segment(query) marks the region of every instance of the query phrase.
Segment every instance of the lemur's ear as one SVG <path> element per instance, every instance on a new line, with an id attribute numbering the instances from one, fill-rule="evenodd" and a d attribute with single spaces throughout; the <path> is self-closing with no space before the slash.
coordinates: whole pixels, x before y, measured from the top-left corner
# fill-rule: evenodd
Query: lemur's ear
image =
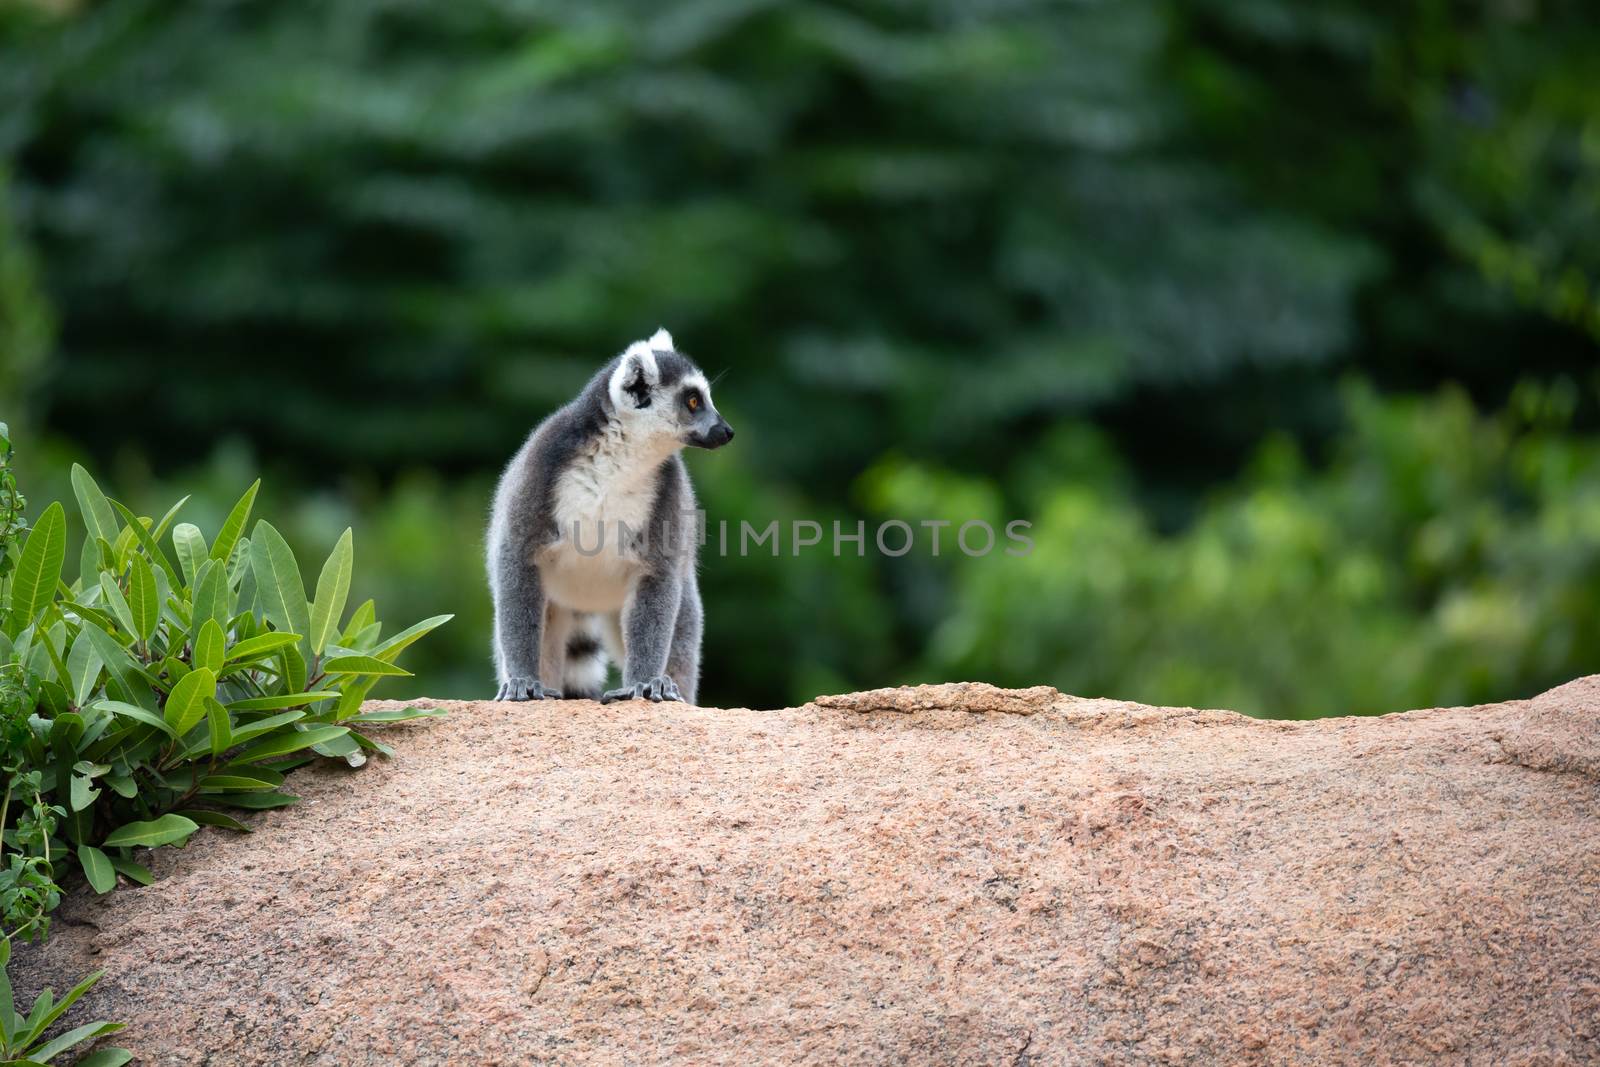
<path id="1" fill-rule="evenodd" d="M 649 339 L 648 344 L 651 349 L 659 351 L 676 351 L 673 339 L 669 332 L 663 328 L 659 328 Z"/>
<path id="2" fill-rule="evenodd" d="M 650 342 L 634 342 L 625 352 L 609 383 L 609 393 L 613 406 L 618 410 L 648 408 L 651 402 L 651 391 L 659 381 L 659 371 Z"/>

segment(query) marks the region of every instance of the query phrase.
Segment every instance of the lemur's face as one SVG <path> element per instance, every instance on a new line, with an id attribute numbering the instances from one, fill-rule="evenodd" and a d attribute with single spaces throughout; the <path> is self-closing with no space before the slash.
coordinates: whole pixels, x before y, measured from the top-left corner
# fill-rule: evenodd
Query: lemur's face
<path id="1" fill-rule="evenodd" d="M 634 342 L 625 352 L 611 378 L 609 388 L 612 404 L 630 432 L 640 432 L 682 445 L 711 449 L 718 448 L 732 440 L 735 432 L 714 408 L 709 384 L 702 372 L 686 357 L 674 350 L 671 335 L 660 329 L 647 341 Z"/>

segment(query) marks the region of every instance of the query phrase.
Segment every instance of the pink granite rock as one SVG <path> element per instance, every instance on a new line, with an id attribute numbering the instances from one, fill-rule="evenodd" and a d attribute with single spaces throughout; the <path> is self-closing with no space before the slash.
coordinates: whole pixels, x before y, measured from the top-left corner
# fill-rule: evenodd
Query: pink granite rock
<path id="1" fill-rule="evenodd" d="M 389 730 L 398 757 L 357 771 L 319 766 L 290 779 L 303 805 L 254 817 L 250 837 L 207 829 L 186 849 L 155 852 L 156 886 L 68 899 L 49 945 L 20 953 L 20 986 L 63 985 L 95 966 L 109 970 L 87 1010 L 131 1023 L 119 1040 L 153 1065 L 656 1063 L 1600 1063 L 1600 679 L 1589 678 L 1526 702 L 1299 724 L 963 684 L 858 694 L 779 712 L 703 709 L 673 704 L 453 703 L 449 718 Z"/>

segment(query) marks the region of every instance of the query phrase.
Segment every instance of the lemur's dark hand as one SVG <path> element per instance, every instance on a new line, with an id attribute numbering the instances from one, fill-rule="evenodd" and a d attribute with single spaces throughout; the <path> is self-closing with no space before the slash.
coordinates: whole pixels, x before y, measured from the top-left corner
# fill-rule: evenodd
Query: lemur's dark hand
<path id="1" fill-rule="evenodd" d="M 545 699 L 562 700 L 562 694 L 559 690 L 544 686 L 538 679 L 517 678 L 513 677 L 501 685 L 495 698 L 498 701 L 512 701 L 516 702 Z"/>
<path id="2" fill-rule="evenodd" d="M 682 702 L 683 699 L 676 684 L 669 676 L 662 674 L 652 679 L 606 692 L 601 696 L 601 703 L 608 703 L 621 700 L 643 699 L 654 702 L 669 701 Z"/>

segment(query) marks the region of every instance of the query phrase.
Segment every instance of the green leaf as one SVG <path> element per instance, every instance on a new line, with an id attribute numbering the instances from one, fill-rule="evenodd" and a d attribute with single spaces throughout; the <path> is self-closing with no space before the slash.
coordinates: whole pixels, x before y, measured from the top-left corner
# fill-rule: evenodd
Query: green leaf
<path id="1" fill-rule="evenodd" d="M 29 1056 L 41 1062 L 47 1063 L 51 1058 L 80 1043 L 125 1029 L 126 1024 L 117 1022 L 95 1021 L 76 1028 L 60 1035 L 51 1041 L 29 1052 Z"/>
<path id="2" fill-rule="evenodd" d="M 331 675 L 411 676 L 411 673 L 395 665 L 371 656 L 358 656 L 339 657 L 328 661 L 323 667 L 324 674 Z"/>
<path id="3" fill-rule="evenodd" d="M 160 616 L 160 603 L 155 575 L 149 562 L 143 556 L 135 554 L 132 560 L 129 578 L 129 588 L 128 599 L 134 622 L 134 630 L 141 641 L 148 642 L 155 631 Z"/>
<path id="4" fill-rule="evenodd" d="M 278 654 L 281 667 L 281 682 L 287 691 L 305 691 L 308 682 L 307 664 L 302 651 L 306 644 L 302 641 L 299 645 L 286 647 Z"/>
<path id="5" fill-rule="evenodd" d="M 386 758 L 392 758 L 394 753 L 391 747 L 359 732 L 353 731 L 351 736 L 361 747 L 378 753 Z"/>
<path id="6" fill-rule="evenodd" d="M 296 644 L 302 639 L 300 634 L 270 632 L 238 642 L 227 653 L 226 662 L 245 662 L 262 658 L 285 647 Z"/>
<path id="7" fill-rule="evenodd" d="M 102 571 L 99 577 L 99 584 L 108 606 L 118 622 L 130 639 L 137 633 L 137 626 L 132 610 L 121 589 L 111 574 Z"/>
<path id="8" fill-rule="evenodd" d="M 46 508 L 28 535 L 10 579 L 9 587 L 11 606 L 6 625 L 6 634 L 14 638 L 52 602 L 64 563 L 66 534 L 64 510 L 59 502 L 53 502 Z"/>
<path id="9" fill-rule="evenodd" d="M 36 635 L 34 654 L 35 672 L 44 677 L 50 677 L 53 670 L 56 683 L 62 685 L 62 693 L 66 693 L 65 680 L 70 679 L 70 673 L 63 656 L 69 652 L 66 646 L 68 631 L 65 621 L 58 617 L 48 629 Z M 47 616 L 54 613 L 53 608 L 47 611 Z M 42 653 L 42 662 L 38 659 Z"/>
<path id="10" fill-rule="evenodd" d="M 370 656 L 392 662 L 403 650 L 433 630 L 454 618 L 453 614 L 445 614 L 426 619 L 396 634 L 370 651 Z"/>
<path id="11" fill-rule="evenodd" d="M 63 763 L 70 766 L 78 762 L 72 751 L 84 730 L 85 720 L 82 715 L 74 713 L 66 713 L 56 717 L 48 723 L 48 736 L 53 743 L 61 742 L 65 747 L 57 753 Z"/>
<path id="12" fill-rule="evenodd" d="M 103 1049 L 99 1049 L 78 1060 L 73 1067 L 123 1067 L 132 1060 L 132 1053 L 126 1049 L 115 1047 L 109 1047 Z"/>
<path id="13" fill-rule="evenodd" d="M 200 629 L 194 641 L 191 660 L 194 667 L 208 669 L 214 674 L 220 672 L 224 663 L 225 649 L 225 635 L 219 622 L 213 618 L 207 620 Z"/>
<path id="14" fill-rule="evenodd" d="M 361 746 L 355 736 L 349 732 L 342 736 L 333 738 L 313 746 L 313 750 L 323 756 L 338 758 L 347 758 L 358 754 Z"/>
<path id="15" fill-rule="evenodd" d="M 81 632 L 90 636 L 96 650 L 110 675 L 107 688 L 113 698 L 132 704 L 155 704 L 155 694 L 151 686 L 152 679 L 129 654 L 125 648 L 90 616 L 84 616 L 88 623 Z"/>
<path id="16" fill-rule="evenodd" d="M 348 645 L 353 645 L 355 636 L 376 622 L 376 614 L 375 603 L 372 599 L 368 599 L 359 606 L 353 614 L 342 634 L 341 643 Z"/>
<path id="17" fill-rule="evenodd" d="M 191 497 L 187 495 L 170 507 L 160 522 L 151 529 L 151 535 L 155 540 L 159 541 L 180 510 L 184 507 Z"/>
<path id="18" fill-rule="evenodd" d="M 119 574 L 125 570 L 130 559 L 135 553 L 137 541 L 133 531 L 122 527 L 111 547 L 112 551 L 113 565 L 110 569 Z"/>
<path id="19" fill-rule="evenodd" d="M 46 632 L 36 632 L 30 656 L 27 662 L 28 669 L 48 680 L 47 685 L 52 683 L 59 688 L 62 699 L 66 698 L 66 690 L 60 679 L 68 677 L 68 669 L 60 654 L 66 649 L 57 650 L 57 641 L 65 642 L 66 629 L 63 623 L 58 622 Z"/>
<path id="20" fill-rule="evenodd" d="M 192 672 L 193 668 L 182 660 L 168 655 L 160 661 L 156 666 L 158 674 L 166 677 L 170 682 L 174 684 Z"/>
<path id="21" fill-rule="evenodd" d="M 168 697 L 164 710 L 164 718 L 178 737 L 182 737 L 206 716 L 205 697 L 215 697 L 216 687 L 215 675 L 212 671 L 202 668 L 189 673 L 175 685 Z"/>
<path id="22" fill-rule="evenodd" d="M 105 777 L 105 784 L 120 796 L 130 800 L 137 795 L 138 789 L 136 781 L 129 775 L 112 774 Z M 144 709 L 135 709 L 141 711 Z"/>
<path id="23" fill-rule="evenodd" d="M 241 538 L 230 566 L 230 581 L 235 583 L 237 591 L 236 602 L 251 618 L 253 626 L 251 637 L 266 630 L 265 623 L 256 624 L 255 619 L 261 614 L 259 604 L 258 585 L 252 559 L 253 553 L 249 540 Z"/>
<path id="24" fill-rule="evenodd" d="M 125 755 L 131 756 L 137 763 L 142 764 L 155 755 L 164 743 L 164 739 L 156 737 L 141 724 L 124 721 L 112 717 L 107 719 L 105 732 L 86 753 L 95 759 L 118 759 Z M 130 798 L 138 793 L 131 777 L 111 774 L 104 782 L 120 795 Z"/>
<path id="25" fill-rule="evenodd" d="M 11 952 L 11 944 L 9 939 L 0 938 L 0 1037 L 8 1047 L 11 1043 L 15 1027 L 14 995 L 7 971 Z"/>
<path id="26" fill-rule="evenodd" d="M 283 784 L 282 776 L 275 776 L 275 781 L 236 774 L 212 774 L 202 779 L 199 785 L 200 793 L 215 793 L 269 791 L 276 789 Z"/>
<path id="27" fill-rule="evenodd" d="M 185 841 L 199 827 L 193 820 L 170 813 L 154 820 L 131 822 L 111 832 L 103 842 L 104 847 L 155 847 Z"/>
<path id="28" fill-rule="evenodd" d="M 213 698 L 206 698 L 205 703 L 209 729 L 209 747 L 211 755 L 219 756 L 236 743 L 232 734 L 230 718 L 226 708 Z"/>
<path id="29" fill-rule="evenodd" d="M 103 894 L 113 889 L 116 883 L 115 872 L 110 860 L 100 849 L 87 845 L 80 845 L 77 850 L 79 862 L 91 887 L 99 894 Z"/>
<path id="30" fill-rule="evenodd" d="M 414 707 L 409 707 L 401 709 L 380 710 L 358 714 L 345 721 L 352 723 L 392 723 L 427 717 L 441 717 L 447 714 L 446 709 L 426 709 Z"/>
<path id="31" fill-rule="evenodd" d="M 316 761 L 316 755 L 308 750 L 303 750 L 299 753 L 261 763 L 260 766 L 286 775 L 299 768 L 310 764 Z"/>
<path id="32" fill-rule="evenodd" d="M 382 622 L 374 622 L 355 634 L 349 643 L 358 650 L 370 650 L 380 639 L 383 626 Z"/>
<path id="33" fill-rule="evenodd" d="M 347 735 L 349 731 L 343 726 L 319 725 L 303 729 L 293 728 L 268 736 L 234 757 L 234 764 L 250 763 L 280 756 L 319 744 L 324 744 L 335 738 Z"/>
<path id="34" fill-rule="evenodd" d="M 247 490 L 231 511 L 218 533 L 217 538 L 211 549 L 211 557 L 221 563 L 227 563 L 236 544 L 247 523 L 255 499 L 261 483 L 258 478 Z"/>
<path id="35" fill-rule="evenodd" d="M 202 825 L 208 825 L 245 833 L 253 833 L 252 829 L 248 826 L 226 814 L 205 809 L 184 809 L 177 813 L 187 817 Z"/>
<path id="36" fill-rule="evenodd" d="M 106 710 L 123 717 L 130 718 L 154 727 L 174 738 L 177 736 L 173 729 L 162 716 L 143 708 L 119 700 L 100 700 L 89 706 L 91 710 Z"/>
<path id="37" fill-rule="evenodd" d="M 231 712 L 238 712 L 282 709 L 302 706 L 334 699 L 340 695 L 337 691 L 321 691 L 319 692 L 296 692 L 256 698 L 247 698 L 230 702 L 226 705 Z"/>
<path id="38" fill-rule="evenodd" d="M 347 600 L 353 567 L 353 531 L 346 528 L 324 565 L 318 581 L 310 622 L 310 648 L 313 655 L 320 655 L 328 642 L 335 634 Z"/>
<path id="39" fill-rule="evenodd" d="M 137 884 L 147 886 L 153 884 L 154 877 L 151 871 L 143 865 L 128 859 L 114 856 L 110 858 L 113 867 L 116 871 Z"/>
<path id="40" fill-rule="evenodd" d="M 172 530 L 172 540 L 187 587 L 194 587 L 200 564 L 208 557 L 208 551 L 203 534 L 196 525 L 188 523 L 179 523 Z"/>
<path id="41" fill-rule="evenodd" d="M 228 585 L 224 565 L 208 559 L 202 562 L 197 572 L 196 583 L 192 600 L 191 627 L 192 641 L 207 621 L 225 622 L 231 611 L 231 590 Z"/>
<path id="42" fill-rule="evenodd" d="M 80 592 L 75 600 L 62 599 L 61 606 L 63 611 L 69 610 L 81 620 L 93 622 L 109 634 L 115 635 L 120 632 L 119 623 L 111 613 L 86 603 L 87 592 Z M 64 589 L 64 583 L 58 587 L 58 591 L 64 598 L 72 591 Z"/>
<path id="43" fill-rule="evenodd" d="M 359 713 L 372 688 L 377 684 L 380 678 L 370 676 L 354 680 L 347 680 L 339 686 L 341 693 L 340 701 L 334 709 L 332 718 L 334 722 L 340 722 L 353 717 Z"/>
<path id="44" fill-rule="evenodd" d="M 86 469 L 75 462 L 71 469 L 70 480 L 82 514 L 89 540 L 102 539 L 109 543 L 115 543 L 120 529 L 110 504 Z"/>
<path id="45" fill-rule="evenodd" d="M 78 588 L 85 590 L 97 583 L 97 575 L 104 569 L 101 565 L 99 546 L 100 542 L 93 538 L 85 537 L 80 547 Z"/>
<path id="46" fill-rule="evenodd" d="M 95 648 L 93 640 L 85 631 L 81 631 L 72 646 L 66 663 L 69 676 L 66 683 L 75 705 L 83 706 L 95 690 L 103 664 Z"/>
<path id="47" fill-rule="evenodd" d="M 300 797 L 281 793 L 240 793 L 219 795 L 208 799 L 208 802 L 223 804 L 230 807 L 251 810 L 267 810 L 299 804 Z"/>
<path id="48" fill-rule="evenodd" d="M 168 619 L 176 624 L 177 629 L 186 633 L 189 629 L 192 616 L 189 602 L 169 595 L 164 606 L 164 610 Z"/>
<path id="49" fill-rule="evenodd" d="M 268 717 L 249 724 L 236 727 L 233 731 L 232 740 L 235 745 L 243 744 L 247 741 L 305 717 L 307 713 L 305 710 L 292 710 Z"/>
<path id="50" fill-rule="evenodd" d="M 159 566 L 172 585 L 180 584 L 178 574 L 170 561 L 141 519 L 119 501 L 112 500 L 112 504 L 128 523 L 128 528 L 133 531 L 136 539 L 145 551 L 151 562 Z M 165 598 L 157 598 L 159 603 Z"/>
<path id="51" fill-rule="evenodd" d="M 157 599 L 158 611 L 163 618 L 176 625 L 181 629 L 181 624 L 176 615 L 167 605 L 173 598 L 174 581 L 165 570 L 158 567 L 153 572 L 157 587 Z M 169 644 L 173 643 L 175 639 L 169 639 Z M 176 642 L 181 644 L 181 640 Z"/>
<path id="52" fill-rule="evenodd" d="M 69 793 L 69 809 L 74 812 L 81 811 L 89 807 L 99 794 L 99 790 L 93 787 L 92 779 L 81 775 L 73 775 L 70 780 Z"/>
<path id="53" fill-rule="evenodd" d="M 276 630 L 305 635 L 310 634 L 310 622 L 303 582 L 291 548 L 275 528 L 262 520 L 257 522 L 251 540 L 252 569 L 257 579 L 258 595 L 264 611 Z"/>

